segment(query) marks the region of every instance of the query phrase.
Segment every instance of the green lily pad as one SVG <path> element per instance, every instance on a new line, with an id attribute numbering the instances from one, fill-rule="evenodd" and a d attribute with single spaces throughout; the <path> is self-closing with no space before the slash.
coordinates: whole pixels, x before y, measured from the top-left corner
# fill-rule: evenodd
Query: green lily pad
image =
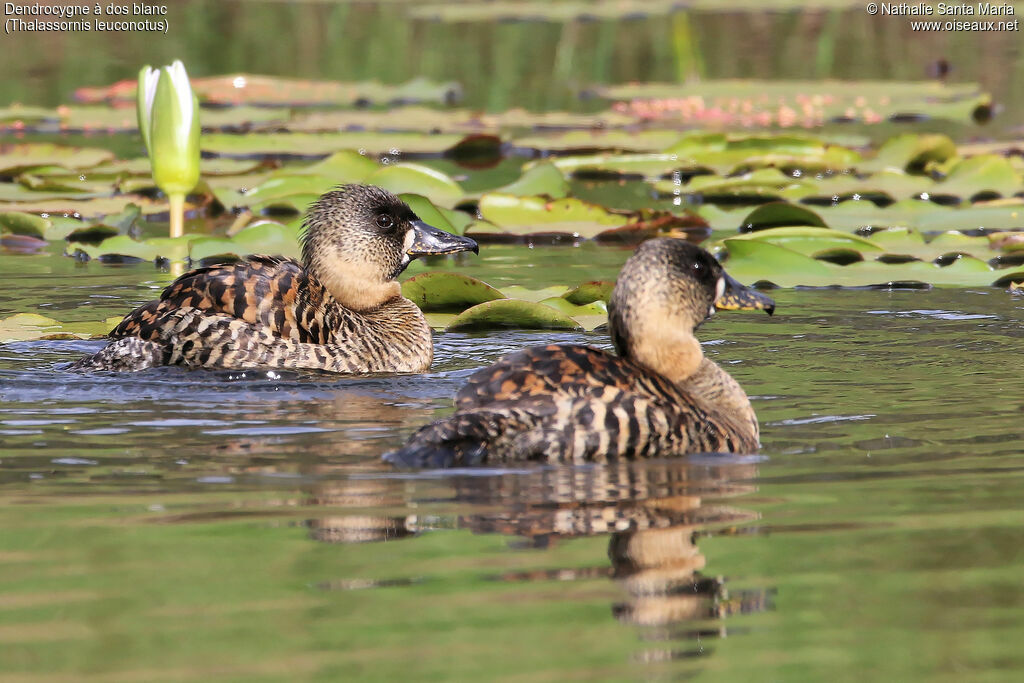
<path id="1" fill-rule="evenodd" d="M 835 250 L 852 250 L 860 252 L 873 252 L 882 253 L 886 250 L 874 241 L 848 233 L 827 228 L 802 226 L 772 228 L 727 238 L 722 241 L 732 254 L 735 244 L 739 241 L 749 240 L 766 242 L 783 247 L 803 255 L 810 256 Z"/>
<path id="2" fill-rule="evenodd" d="M 659 177 L 678 169 L 700 168 L 697 163 L 681 157 L 678 153 L 653 153 L 616 154 L 610 153 L 572 155 L 558 158 L 551 162 L 542 162 L 553 164 L 563 175 L 580 177 L 595 176 L 618 176 L 652 178 Z"/>
<path id="3" fill-rule="evenodd" d="M 197 237 L 193 235 L 187 235 L 176 238 L 153 238 L 141 241 L 135 240 L 126 235 L 118 235 L 106 239 L 96 245 L 84 244 L 74 244 L 74 250 L 82 252 L 90 258 L 103 260 L 104 257 L 127 257 L 139 259 L 143 261 L 154 261 L 159 258 L 174 261 L 184 261 L 189 252 L 189 242 Z"/>
<path id="4" fill-rule="evenodd" d="M 874 172 L 886 170 L 909 171 L 921 171 L 928 162 L 943 162 L 957 155 L 956 145 L 948 136 L 940 134 L 905 134 L 891 138 L 882 144 L 874 158 L 858 163 L 858 172 Z"/>
<path id="5" fill-rule="evenodd" d="M 383 166 L 367 177 L 366 182 L 386 189 L 396 194 L 411 193 L 422 195 L 430 199 L 433 203 L 449 207 L 455 204 L 464 194 L 460 186 L 448 175 L 424 165 L 413 163 L 400 163 Z"/>
<path id="6" fill-rule="evenodd" d="M 875 198 L 887 198 L 888 202 L 925 196 L 935 188 L 935 182 L 928 177 L 908 174 L 899 170 L 890 169 L 881 171 L 864 178 L 860 178 L 851 174 L 841 174 L 823 179 L 816 179 L 815 188 L 800 194 L 805 201 L 812 198 L 822 198 L 832 202 Z"/>
<path id="7" fill-rule="evenodd" d="M 259 184 L 238 195 L 234 205 L 228 208 L 247 206 L 254 206 L 271 200 L 298 194 L 307 194 L 318 196 L 336 186 L 340 182 L 334 177 L 310 174 L 294 175 L 280 173 L 268 178 Z"/>
<path id="8" fill-rule="evenodd" d="M 504 294 L 481 280 L 460 274 L 447 272 L 427 272 L 415 276 L 402 283 L 402 295 L 416 303 L 423 311 L 434 312 L 459 312 L 481 303 L 505 298 Z"/>
<path id="9" fill-rule="evenodd" d="M 141 209 L 144 216 L 168 211 L 166 202 L 158 202 L 142 195 L 126 194 L 112 197 L 105 197 L 85 200 L 53 199 L 44 199 L 32 201 L 20 201 L 5 203 L 4 210 L 41 214 L 54 218 L 63 216 L 87 220 L 96 219 L 122 211 L 130 204 L 137 204 Z M 186 204 L 185 208 L 186 212 L 194 210 L 194 205 Z"/>
<path id="10" fill-rule="evenodd" d="M 810 286 L 840 286 L 844 287 L 885 286 L 895 283 L 914 282 L 936 285 L 967 286 L 990 286 L 997 282 L 1024 281 L 1024 271 L 995 270 L 982 260 L 968 256 L 957 258 L 947 265 L 918 260 L 901 263 L 885 263 L 876 260 L 862 261 L 843 266 L 831 264 L 766 241 L 733 238 L 724 241 L 729 254 L 726 266 L 731 275 L 744 282 L 769 282 L 781 287 Z"/>
<path id="11" fill-rule="evenodd" d="M 820 215 L 806 207 L 786 202 L 770 202 L 759 206 L 744 217 L 740 223 L 739 230 L 744 231 L 752 231 L 785 226 L 795 226 L 828 227 Z"/>
<path id="12" fill-rule="evenodd" d="M 321 134 L 297 133 L 255 133 L 243 136 L 215 133 L 203 135 L 201 139 L 201 147 L 204 152 L 230 157 L 275 156 L 296 156 L 315 157 L 324 156 L 343 150 L 363 150 L 372 154 L 417 153 L 439 153 L 453 148 L 465 138 L 459 134 L 443 134 L 368 132 L 353 131 Z"/>
<path id="13" fill-rule="evenodd" d="M 235 256 L 243 258 L 252 254 L 260 254 L 277 255 L 298 258 L 301 250 L 296 232 L 290 227 L 277 222 L 264 220 L 250 224 L 230 238 L 218 238 L 202 237 L 194 238 L 188 245 L 188 257 L 194 262 L 217 256 Z"/>
<path id="14" fill-rule="evenodd" d="M 114 159 L 114 153 L 103 149 L 67 147 L 49 143 L 25 143 L 10 145 L 0 145 L 0 174 L 11 175 L 18 171 L 43 166 L 57 166 L 67 169 L 85 169 L 94 167 L 101 163 Z"/>
<path id="15" fill-rule="evenodd" d="M 45 238 L 47 233 L 52 227 L 52 221 L 34 214 L 14 211 L 0 212 L 0 229 L 6 233 L 22 235 L 31 235 Z"/>
<path id="16" fill-rule="evenodd" d="M 612 213 L 602 207 L 574 198 L 551 200 L 544 197 L 532 196 L 522 197 L 501 193 L 492 192 L 483 194 L 479 203 L 479 212 L 484 219 L 510 232 L 518 234 L 527 234 L 535 232 L 565 232 L 587 237 L 612 227 L 620 227 L 629 223 L 628 216 Z"/>
<path id="17" fill-rule="evenodd" d="M 292 175 L 317 175 L 336 178 L 337 184 L 363 181 L 380 168 L 378 163 L 365 155 L 353 150 L 340 150 L 317 162 L 306 166 L 288 166 L 288 173 Z"/>
<path id="18" fill-rule="evenodd" d="M 552 307 L 539 303 L 513 299 L 497 299 L 474 306 L 462 312 L 451 321 L 446 329 L 450 331 L 515 328 L 520 329 L 542 329 L 583 330 L 582 326 L 570 317 Z"/>
<path id="19" fill-rule="evenodd" d="M 121 316 L 106 319 L 105 321 L 93 322 L 64 323 L 49 317 L 31 313 L 19 313 L 0 319 L 0 343 L 45 339 L 91 338 L 104 335 L 121 321 Z"/>
<path id="20" fill-rule="evenodd" d="M 604 150 L 616 150 L 642 152 L 660 152 L 674 143 L 680 138 L 680 132 L 671 130 L 655 130 L 629 131 L 617 129 L 593 129 L 581 131 L 577 130 L 543 134 L 538 133 L 514 138 L 511 144 L 520 148 L 557 152 Z"/>
<path id="21" fill-rule="evenodd" d="M 1006 158 L 993 155 L 983 155 L 963 160 L 953 166 L 946 178 L 933 186 L 932 195 L 949 195 L 965 199 L 970 199 L 981 193 L 995 193 L 1004 197 L 1009 197 L 1024 190 L 1024 179 Z"/>
<path id="22" fill-rule="evenodd" d="M 421 220 L 434 227 L 447 232 L 461 235 L 464 230 L 464 225 L 460 228 L 456 228 L 449 220 L 448 216 L 437 207 L 427 198 L 418 194 L 405 193 L 397 196 L 406 202 Z M 448 210 L 447 214 L 455 214 L 453 210 Z"/>
<path id="23" fill-rule="evenodd" d="M 569 192 L 569 186 L 557 164 L 546 160 L 528 165 L 519 179 L 494 191 L 504 194 L 520 196 L 536 195 L 542 195 L 552 198 L 562 198 L 567 196 Z"/>
<path id="24" fill-rule="evenodd" d="M 725 178 L 707 175 L 693 177 L 686 185 L 670 180 L 664 180 L 653 183 L 655 191 L 660 194 L 670 196 L 689 195 L 702 197 L 704 201 L 715 203 L 740 200 L 763 201 L 768 199 L 797 198 L 815 191 L 815 185 L 811 182 L 799 180 L 774 168 L 764 168 L 737 176 Z"/>
<path id="25" fill-rule="evenodd" d="M 606 281 L 590 281 L 582 284 L 562 294 L 561 297 L 573 304 L 579 305 L 583 305 L 599 301 L 607 303 L 610 299 L 615 283 Z"/>
<path id="26" fill-rule="evenodd" d="M 569 287 L 562 285 L 555 285 L 540 289 L 529 289 L 520 285 L 509 285 L 500 290 L 503 295 L 508 298 L 534 302 L 539 302 L 548 298 L 561 296 L 569 291 Z"/>

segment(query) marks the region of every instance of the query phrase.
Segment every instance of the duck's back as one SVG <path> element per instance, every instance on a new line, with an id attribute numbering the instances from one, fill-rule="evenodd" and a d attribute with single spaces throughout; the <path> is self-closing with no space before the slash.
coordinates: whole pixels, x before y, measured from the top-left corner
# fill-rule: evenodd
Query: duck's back
<path id="1" fill-rule="evenodd" d="M 132 371 L 160 365 L 182 365 L 190 367 L 245 368 L 263 367 L 319 369 L 345 373 L 423 371 L 432 360 L 431 332 L 415 304 L 400 297 L 371 312 L 357 313 L 341 305 L 316 278 L 293 259 L 255 255 L 244 261 L 201 268 L 183 274 L 162 292 L 160 299 L 144 304 L 127 315 L 109 335 L 114 340 L 99 352 L 74 363 L 70 369 Z"/>
<path id="2" fill-rule="evenodd" d="M 111 333 L 111 338 L 137 337 L 155 341 L 166 336 L 167 326 L 182 310 L 194 309 L 199 313 L 211 316 L 223 316 L 259 326 L 270 335 L 295 341 L 324 344 L 334 341 L 339 310 L 322 286 L 309 276 L 301 264 L 287 257 L 252 256 L 247 260 L 195 269 L 179 277 L 162 292 L 160 299 L 148 303 L 130 312 Z"/>
<path id="3" fill-rule="evenodd" d="M 388 456 L 391 462 L 408 466 L 453 466 L 517 460 L 544 460 L 552 462 L 589 462 L 703 452 L 744 452 L 756 450 L 757 442 L 735 428 L 734 422 L 661 376 L 633 362 L 598 349 L 579 345 L 550 345 L 517 352 L 474 374 L 456 396 L 457 414 L 421 429 L 408 445 Z"/>

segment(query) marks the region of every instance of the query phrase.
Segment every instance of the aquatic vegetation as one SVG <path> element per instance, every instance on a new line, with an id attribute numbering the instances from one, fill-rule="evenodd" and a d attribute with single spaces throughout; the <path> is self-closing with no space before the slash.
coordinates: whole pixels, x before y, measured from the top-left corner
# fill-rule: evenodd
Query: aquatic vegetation
<path id="1" fill-rule="evenodd" d="M 847 118 L 844 107 L 910 121 L 914 111 L 934 118 L 983 106 L 986 97 L 976 86 L 927 83 L 772 82 L 757 97 L 750 82 L 704 81 L 687 89 L 686 103 L 672 103 L 678 84 L 647 84 L 600 87 L 594 94 L 619 104 L 590 114 L 512 110 L 496 114 L 422 105 L 456 100 L 457 86 L 424 82 L 400 85 L 321 83 L 238 75 L 194 80 L 195 96 L 219 107 L 204 112 L 203 160 L 157 167 L 151 181 L 145 159 L 119 157 L 106 149 L 24 141 L 0 147 L 0 227 L 10 248 L 30 252 L 44 242 L 66 242 L 65 252 L 82 260 L 198 264 L 268 252 L 295 256 L 301 215 L 316 197 L 341 182 L 377 184 L 399 194 L 432 225 L 482 241 L 531 244 L 595 242 L 629 244 L 660 234 L 706 240 L 738 275 L 778 285 L 876 286 L 896 282 L 977 286 L 1017 281 L 1016 234 L 1024 225 L 1024 165 L 1008 144 L 957 145 L 947 134 L 904 132 L 875 144 L 865 136 L 835 132 L 805 133 L 676 129 L 687 107 L 713 107 L 755 118 L 771 102 L 803 107 L 813 119 Z M 77 93 L 84 105 L 54 109 L 11 107 L 0 111 L 0 125 L 19 131 L 72 126 L 132 130 L 122 108 L 98 106 L 99 102 L 124 104 L 140 96 L 140 112 L 156 111 L 155 121 L 140 115 L 140 133 L 151 151 L 172 144 L 158 113 L 164 108 L 181 114 L 187 98 L 173 86 L 170 68 L 142 73 L 143 89 L 130 82 Z M 603 314 L 588 301 L 503 292 L 502 296 L 545 307 L 496 304 L 497 295 L 430 312 L 443 327 L 474 306 L 489 304 L 458 324 L 490 325 L 503 316 L 529 325 L 555 314 L 593 325 Z M 154 235 L 149 226 L 163 215 L 163 204 L 153 199 L 154 184 L 180 200 L 170 220 L 184 213 L 197 223 L 192 235 L 168 239 Z M 425 307 L 461 294 L 431 292 L 428 283 L 448 291 L 451 281 L 414 278 Z M 358 100 L 362 104 L 400 103 L 387 110 L 339 109 Z M 201 171 L 204 179 L 188 189 L 190 203 L 184 206 L 183 189 Z M 642 109 L 643 101 L 658 109 L 653 119 Z M 193 126 L 184 147 L 198 140 Z"/>
<path id="2" fill-rule="evenodd" d="M 199 179 L 199 140 L 200 130 L 198 97 L 192 91 L 184 65 L 177 59 L 172 65 L 155 70 L 147 65 L 139 73 L 137 93 L 137 111 L 139 128 L 151 162 L 153 179 L 157 186 L 167 195 L 170 205 L 170 238 L 181 237 L 184 233 L 184 204 L 186 194 L 194 188 Z"/>

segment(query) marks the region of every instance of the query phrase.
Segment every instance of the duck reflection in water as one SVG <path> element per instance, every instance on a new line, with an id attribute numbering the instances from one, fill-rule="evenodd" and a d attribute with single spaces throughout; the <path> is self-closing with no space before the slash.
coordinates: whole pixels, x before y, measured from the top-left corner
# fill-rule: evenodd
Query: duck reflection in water
<path id="1" fill-rule="evenodd" d="M 643 627 L 645 640 L 693 641 L 726 634 L 721 619 L 731 614 L 761 611 L 770 608 L 770 591 L 758 588 L 731 595 L 724 579 L 705 572 L 706 559 L 696 544 L 701 535 L 733 533 L 733 525 L 757 519 L 757 513 L 724 504 L 723 500 L 753 492 L 757 466 L 740 461 L 705 464 L 668 460 L 609 464 L 580 467 L 560 466 L 492 476 L 453 475 L 442 479 L 349 479 L 316 486 L 310 503 L 358 510 L 355 515 L 337 514 L 310 521 L 312 537 L 323 542 L 342 543 L 407 539 L 442 528 L 468 529 L 475 533 L 515 535 L 519 547 L 552 548 L 569 539 L 607 535 L 610 565 L 500 573 L 490 578 L 504 582 L 582 581 L 608 576 L 622 588 L 626 597 L 610 606 L 613 617 L 623 623 Z M 365 515 L 364 510 L 426 509 L 440 501 L 454 505 L 458 515 Z M 710 653 L 707 646 L 691 647 L 645 650 L 642 657 L 657 661 Z M 330 587 L 345 588 L 396 584 L 341 580 Z"/>

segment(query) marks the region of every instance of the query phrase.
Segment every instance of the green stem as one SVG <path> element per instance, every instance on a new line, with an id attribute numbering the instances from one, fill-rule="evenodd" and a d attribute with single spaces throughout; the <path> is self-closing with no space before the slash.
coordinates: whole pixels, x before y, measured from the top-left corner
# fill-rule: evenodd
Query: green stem
<path id="1" fill-rule="evenodd" d="M 176 193 L 169 195 L 170 209 L 170 237 L 174 238 L 183 236 L 184 232 L 184 207 L 185 195 Z"/>

